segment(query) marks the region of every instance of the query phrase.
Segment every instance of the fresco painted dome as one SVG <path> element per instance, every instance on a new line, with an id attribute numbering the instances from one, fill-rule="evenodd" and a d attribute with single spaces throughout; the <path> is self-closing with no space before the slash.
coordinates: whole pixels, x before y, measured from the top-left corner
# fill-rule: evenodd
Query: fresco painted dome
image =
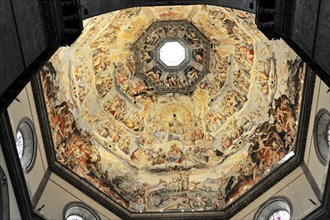
<path id="1" fill-rule="evenodd" d="M 300 114 L 302 83 L 304 76 L 304 65 L 298 56 L 282 41 L 270 41 L 255 27 L 253 14 L 232 9 L 205 5 L 199 6 L 147 7 L 126 9 L 86 19 L 84 32 L 72 46 L 61 48 L 43 69 L 41 78 L 53 141 L 56 161 L 102 195 L 106 196 L 120 209 L 130 213 L 203 212 L 216 213 L 231 205 L 241 196 L 252 192 L 251 190 L 296 152 L 297 122 Z M 162 54 L 176 51 L 172 56 Z"/>

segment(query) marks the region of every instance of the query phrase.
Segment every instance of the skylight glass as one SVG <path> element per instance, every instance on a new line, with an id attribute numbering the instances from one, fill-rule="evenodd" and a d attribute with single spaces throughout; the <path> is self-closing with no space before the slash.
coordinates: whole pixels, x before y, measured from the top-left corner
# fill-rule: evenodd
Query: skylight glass
<path id="1" fill-rule="evenodd" d="M 175 42 L 166 42 L 160 49 L 160 60 L 166 65 L 171 67 L 179 66 L 185 59 L 185 49 L 179 42 L 173 41 Z"/>

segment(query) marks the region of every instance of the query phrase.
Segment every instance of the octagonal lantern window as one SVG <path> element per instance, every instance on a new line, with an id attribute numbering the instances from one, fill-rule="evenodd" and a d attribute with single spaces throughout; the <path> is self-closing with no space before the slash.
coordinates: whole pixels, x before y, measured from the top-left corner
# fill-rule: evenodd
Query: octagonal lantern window
<path id="1" fill-rule="evenodd" d="M 136 76 L 141 79 L 157 94 L 179 93 L 187 95 L 191 94 L 196 88 L 198 84 L 209 72 L 209 64 L 211 47 L 210 42 L 198 29 L 194 24 L 185 20 L 179 21 L 156 21 L 150 25 L 146 32 L 141 35 L 133 45 L 135 63 L 136 67 Z"/>
<path id="2" fill-rule="evenodd" d="M 185 59 L 185 49 L 179 42 L 173 41 L 175 42 L 166 42 L 160 49 L 160 59 L 165 65 L 170 66 L 179 66 Z"/>

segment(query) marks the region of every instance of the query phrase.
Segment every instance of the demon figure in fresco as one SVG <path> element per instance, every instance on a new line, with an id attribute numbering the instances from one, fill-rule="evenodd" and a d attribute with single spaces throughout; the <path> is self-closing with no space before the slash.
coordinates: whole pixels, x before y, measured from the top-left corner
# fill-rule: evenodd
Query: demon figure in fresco
<path id="1" fill-rule="evenodd" d="M 132 212 L 159 212 L 189 210 L 221 210 L 234 201 L 280 165 L 289 153 L 296 152 L 297 123 L 300 112 L 302 84 L 304 77 L 304 65 L 294 52 L 281 41 L 269 41 L 255 28 L 253 15 L 245 12 L 210 6 L 136 8 L 109 13 L 89 20 L 80 38 L 70 47 L 61 48 L 41 70 L 41 79 L 57 161 L 117 203 Z M 157 48 L 166 38 L 183 40 L 188 55 L 179 67 L 170 69 L 157 61 Z M 167 20 L 164 27 L 152 22 L 160 19 Z"/>

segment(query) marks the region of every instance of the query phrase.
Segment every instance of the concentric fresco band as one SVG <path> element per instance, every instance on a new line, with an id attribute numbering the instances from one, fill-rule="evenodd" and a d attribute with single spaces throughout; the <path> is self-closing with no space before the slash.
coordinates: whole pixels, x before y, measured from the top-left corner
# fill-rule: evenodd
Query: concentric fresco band
<path id="1" fill-rule="evenodd" d="M 218 6 L 190 6 L 130 8 L 86 19 L 84 31 L 77 41 L 70 47 L 62 47 L 41 70 L 41 79 L 57 161 L 69 170 L 132 213 L 147 212 L 217 211 L 225 208 L 260 182 L 296 152 L 296 140 L 305 72 L 305 64 L 282 40 L 270 41 L 255 27 L 253 14 Z M 155 53 L 171 39 L 177 39 L 188 54 L 177 66 L 171 67 L 162 64 Z M 181 30 L 170 31 L 172 27 L 181 28 Z"/>

